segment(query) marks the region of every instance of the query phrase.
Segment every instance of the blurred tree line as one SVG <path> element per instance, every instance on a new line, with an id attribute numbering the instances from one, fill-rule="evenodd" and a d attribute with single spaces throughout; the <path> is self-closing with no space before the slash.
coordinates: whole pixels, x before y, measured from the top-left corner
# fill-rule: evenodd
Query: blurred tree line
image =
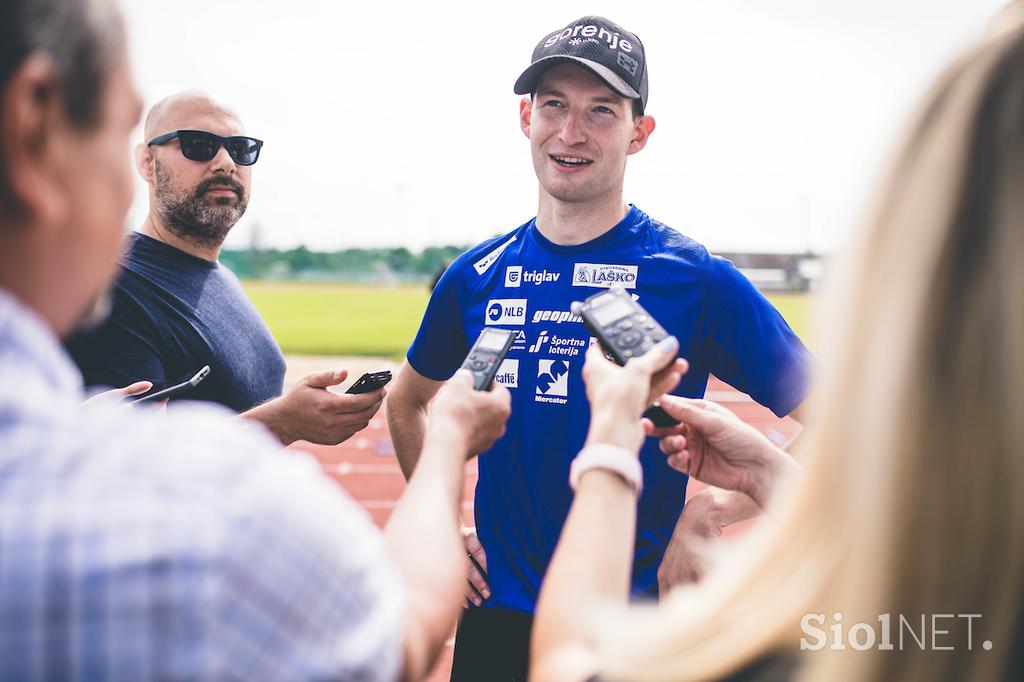
<path id="1" fill-rule="evenodd" d="M 376 282 L 427 282 L 469 247 L 449 245 L 428 247 L 417 254 L 404 247 L 363 249 L 355 248 L 331 252 L 312 251 L 303 245 L 290 250 L 266 249 L 223 250 L 219 260 L 242 279 L 289 279 L 331 281 Z"/>

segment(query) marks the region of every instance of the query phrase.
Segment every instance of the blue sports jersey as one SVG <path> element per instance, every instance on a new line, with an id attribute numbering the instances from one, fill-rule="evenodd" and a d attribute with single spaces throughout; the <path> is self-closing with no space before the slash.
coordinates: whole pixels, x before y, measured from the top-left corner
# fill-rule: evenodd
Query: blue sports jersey
<path id="1" fill-rule="evenodd" d="M 480 457 L 475 502 L 477 531 L 486 552 L 488 577 L 493 596 L 485 605 L 533 612 L 540 585 L 573 498 L 568 483 L 570 463 L 584 443 L 590 419 L 581 372 L 590 337 L 579 317 L 570 313 L 570 304 L 615 284 L 625 287 L 678 341 L 691 367 L 674 393 L 692 397 L 703 396 L 710 372 L 781 415 L 786 415 L 804 399 L 810 354 L 772 305 L 728 261 L 710 255 L 704 247 L 633 207 L 618 225 L 592 241 L 576 246 L 559 246 L 544 238 L 532 220 L 506 235 L 485 242 L 457 259 L 438 282 L 407 358 L 412 367 L 427 378 L 444 381 L 455 372 L 483 327 L 494 326 L 519 331 L 518 339 L 496 377 L 512 394 L 512 411 L 505 436 Z M 669 468 L 655 438 L 647 439 L 640 455 L 646 484 L 639 502 L 632 593 L 651 596 L 657 594 L 657 570 L 683 505 L 687 477 Z"/>

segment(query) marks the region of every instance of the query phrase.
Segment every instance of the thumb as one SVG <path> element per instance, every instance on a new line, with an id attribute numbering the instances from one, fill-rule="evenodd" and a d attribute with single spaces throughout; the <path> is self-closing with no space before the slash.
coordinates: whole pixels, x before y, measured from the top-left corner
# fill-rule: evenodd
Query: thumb
<path id="1" fill-rule="evenodd" d="M 153 384 L 147 380 L 141 380 L 133 383 L 120 389 L 120 390 L 124 396 L 132 396 L 147 392 L 152 388 Z"/>
<path id="2" fill-rule="evenodd" d="M 669 365 L 676 356 L 679 346 L 678 340 L 673 336 L 668 336 L 659 342 L 638 359 L 630 361 L 643 367 L 646 372 L 652 375 L 665 368 Z"/>
<path id="3" fill-rule="evenodd" d="M 664 396 L 659 402 L 660 406 L 671 416 L 678 420 L 701 430 L 706 430 L 717 425 L 721 417 L 713 411 L 701 408 L 699 404 L 689 399 L 672 396 Z"/>
<path id="4" fill-rule="evenodd" d="M 320 388 L 325 389 L 328 387 L 336 385 L 344 381 L 348 374 L 347 370 L 341 369 L 333 369 L 329 370 L 322 370 L 308 375 L 302 382 L 313 388 Z"/>

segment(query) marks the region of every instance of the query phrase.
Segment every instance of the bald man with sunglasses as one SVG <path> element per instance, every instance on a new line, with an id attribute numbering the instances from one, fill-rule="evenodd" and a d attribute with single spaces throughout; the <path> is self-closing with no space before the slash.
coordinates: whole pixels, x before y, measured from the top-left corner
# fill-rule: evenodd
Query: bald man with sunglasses
<path id="1" fill-rule="evenodd" d="M 326 389 L 344 381 L 348 372 L 334 369 L 311 374 L 282 396 L 285 362 L 281 350 L 234 275 L 217 261 L 226 236 L 246 210 L 251 190 L 253 165 L 258 161 L 263 141 L 247 135 L 237 114 L 202 93 L 186 92 L 163 99 L 150 110 L 145 123 L 145 141 L 136 148 L 136 169 L 149 186 L 149 214 L 141 227 L 128 236 L 122 268 L 110 299 L 110 315 L 98 326 L 71 339 L 66 345 L 89 385 L 120 386 L 148 380 L 158 387 L 177 383 L 209 364 L 211 374 L 186 398 L 217 403 L 267 426 L 285 445 L 300 439 L 323 444 L 337 444 L 365 427 L 381 405 L 385 389 L 359 395 L 338 394 Z"/>

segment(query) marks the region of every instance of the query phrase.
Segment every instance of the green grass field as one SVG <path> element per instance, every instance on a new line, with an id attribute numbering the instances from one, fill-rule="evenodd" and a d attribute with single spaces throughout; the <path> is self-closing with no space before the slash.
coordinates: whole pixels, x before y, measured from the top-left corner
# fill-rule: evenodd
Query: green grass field
<path id="1" fill-rule="evenodd" d="M 395 287 L 246 281 L 243 285 L 286 354 L 314 355 L 367 355 L 401 357 L 413 339 L 428 299 L 428 292 L 424 286 L 405 286 Z M 796 332 L 809 346 L 810 296 L 787 294 L 769 297 Z"/>

